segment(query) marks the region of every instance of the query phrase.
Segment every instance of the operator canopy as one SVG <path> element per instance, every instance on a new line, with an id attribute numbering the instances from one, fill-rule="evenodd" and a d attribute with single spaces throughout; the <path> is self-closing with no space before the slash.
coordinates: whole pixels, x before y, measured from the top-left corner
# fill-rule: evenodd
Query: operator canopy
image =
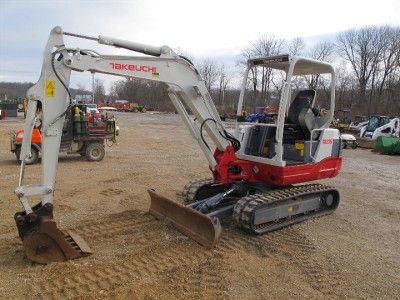
<path id="1" fill-rule="evenodd" d="M 333 74 L 334 71 L 331 65 L 327 63 L 308 58 L 301 57 L 295 56 L 291 57 L 288 55 L 280 55 L 276 56 L 264 57 L 252 59 L 251 58 L 248 62 L 254 66 L 262 66 L 283 71 L 288 72 L 291 64 L 295 63 L 293 71 L 293 75 L 323 74 L 329 73 Z"/>

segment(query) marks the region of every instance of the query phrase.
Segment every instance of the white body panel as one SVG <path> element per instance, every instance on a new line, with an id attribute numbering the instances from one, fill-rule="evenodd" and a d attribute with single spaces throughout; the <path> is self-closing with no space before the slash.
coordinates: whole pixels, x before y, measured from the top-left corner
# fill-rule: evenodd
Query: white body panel
<path id="1" fill-rule="evenodd" d="M 331 157 L 332 155 L 332 151 L 335 144 L 335 141 L 340 141 L 340 134 L 339 130 L 331 128 L 326 128 L 328 129 L 321 130 L 321 133 L 318 139 L 320 141 L 317 148 L 315 155 L 313 157 L 314 162 L 319 162 L 325 158 Z"/>

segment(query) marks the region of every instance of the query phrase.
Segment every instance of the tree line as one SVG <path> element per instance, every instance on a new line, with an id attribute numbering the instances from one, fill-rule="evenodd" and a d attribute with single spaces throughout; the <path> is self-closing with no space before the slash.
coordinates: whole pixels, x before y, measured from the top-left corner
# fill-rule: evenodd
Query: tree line
<path id="1" fill-rule="evenodd" d="M 18 103 L 22 102 L 26 95 L 27 90 L 35 84 L 31 82 L 0 82 L 0 101 L 5 101 Z M 78 95 L 91 95 L 92 93 L 88 91 L 83 87 L 79 87 L 77 88 L 69 88 L 72 97 L 74 98 Z M 103 87 L 103 95 L 104 93 L 104 89 Z"/>
<path id="2" fill-rule="evenodd" d="M 289 41 L 278 38 L 273 35 L 264 35 L 242 50 L 236 62 L 237 68 L 244 70 L 248 58 L 279 55 L 283 53 L 308 57 L 319 60 L 330 62 L 335 66 L 336 74 L 336 110 L 349 110 L 353 116 L 359 115 L 383 114 L 392 116 L 400 114 L 400 27 L 382 26 L 370 26 L 357 29 L 353 29 L 341 32 L 332 40 L 321 41 L 308 48 L 303 38 L 295 38 Z M 220 112 L 231 114 L 235 113 L 239 92 L 238 83 L 242 74 L 235 74 L 224 65 L 210 58 L 194 62 Z M 258 106 L 263 106 L 276 103 L 279 98 L 281 85 L 284 78 L 281 73 L 267 68 L 253 68 L 250 73 L 247 83 L 245 101 L 250 111 Z M 151 106 L 156 109 L 173 110 L 166 92 L 161 84 L 132 79 L 119 81 L 113 86 L 111 92 L 112 96 Z M 295 88 L 300 89 L 308 88 L 317 90 L 321 97 L 326 99 L 328 87 L 326 78 L 322 75 L 312 75 L 298 78 L 294 82 Z"/>
<path id="3" fill-rule="evenodd" d="M 336 75 L 336 110 L 350 110 L 352 115 L 369 115 L 373 114 L 400 115 L 400 27 L 382 26 L 369 26 L 358 29 L 352 29 L 338 33 L 335 38 L 328 40 L 323 40 L 311 46 L 307 46 L 304 39 L 300 37 L 288 41 L 272 35 L 264 35 L 242 50 L 235 63 L 235 68 L 229 67 L 213 59 L 209 58 L 198 61 L 194 60 L 195 65 L 202 77 L 219 111 L 225 114 L 234 114 L 239 94 L 239 85 L 248 58 L 279 55 L 283 53 L 308 57 L 329 62 L 335 65 Z M 168 111 L 173 111 L 173 107 L 169 99 L 164 85 L 156 82 L 127 78 L 114 83 L 107 96 L 103 83 L 97 78 L 94 91 L 96 101 L 102 102 L 117 99 L 122 99 L 148 106 L 157 110 Z M 256 107 L 274 104 L 279 100 L 281 86 L 284 79 L 282 73 L 266 68 L 252 68 L 247 81 L 245 97 L 246 110 L 252 110 Z M 297 78 L 293 83 L 296 89 L 302 89 L 306 88 L 315 89 L 322 98 L 326 97 L 328 88 L 326 78 L 322 75 L 313 75 Z M 27 86 L 20 86 L 7 95 L 16 95 Z M 0 97 L 4 90 L 4 83 L 0 83 Z M 77 92 L 88 92 L 78 87 Z"/>

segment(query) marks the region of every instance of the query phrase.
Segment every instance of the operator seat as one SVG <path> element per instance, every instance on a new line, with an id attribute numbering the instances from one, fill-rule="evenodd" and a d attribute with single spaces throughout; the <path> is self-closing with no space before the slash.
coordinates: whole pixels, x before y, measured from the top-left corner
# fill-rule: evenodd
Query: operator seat
<path id="1" fill-rule="evenodd" d="M 313 107 L 314 101 L 315 101 L 316 91 L 312 89 L 298 91 L 298 93 L 292 102 L 289 108 L 287 120 L 289 124 L 290 123 L 300 127 L 303 134 L 306 139 L 310 138 L 311 131 L 315 128 L 316 118 L 319 114 L 318 110 Z"/>

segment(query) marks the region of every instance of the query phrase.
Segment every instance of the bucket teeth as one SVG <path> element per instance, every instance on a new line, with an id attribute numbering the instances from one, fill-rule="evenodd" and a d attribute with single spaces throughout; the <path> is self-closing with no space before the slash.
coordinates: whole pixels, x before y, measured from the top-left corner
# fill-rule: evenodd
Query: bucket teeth
<path id="1" fill-rule="evenodd" d="M 211 218 L 208 216 L 190 208 L 178 203 L 158 194 L 153 190 L 148 190 L 151 199 L 151 203 L 149 212 L 158 219 L 162 219 L 170 222 L 181 232 L 207 248 L 211 248 L 215 246 L 220 238 L 222 229 L 219 220 L 216 218 Z"/>
<path id="2" fill-rule="evenodd" d="M 64 233 L 58 229 L 52 215 L 52 204 L 47 204 L 44 206 L 38 205 L 34 207 L 34 213 L 26 216 L 25 212 L 17 213 L 15 217 L 19 234 L 22 240 L 25 252 L 28 259 L 34 262 L 41 263 L 59 262 L 91 255 L 92 251 L 86 242 L 78 235 L 72 232 Z"/>

